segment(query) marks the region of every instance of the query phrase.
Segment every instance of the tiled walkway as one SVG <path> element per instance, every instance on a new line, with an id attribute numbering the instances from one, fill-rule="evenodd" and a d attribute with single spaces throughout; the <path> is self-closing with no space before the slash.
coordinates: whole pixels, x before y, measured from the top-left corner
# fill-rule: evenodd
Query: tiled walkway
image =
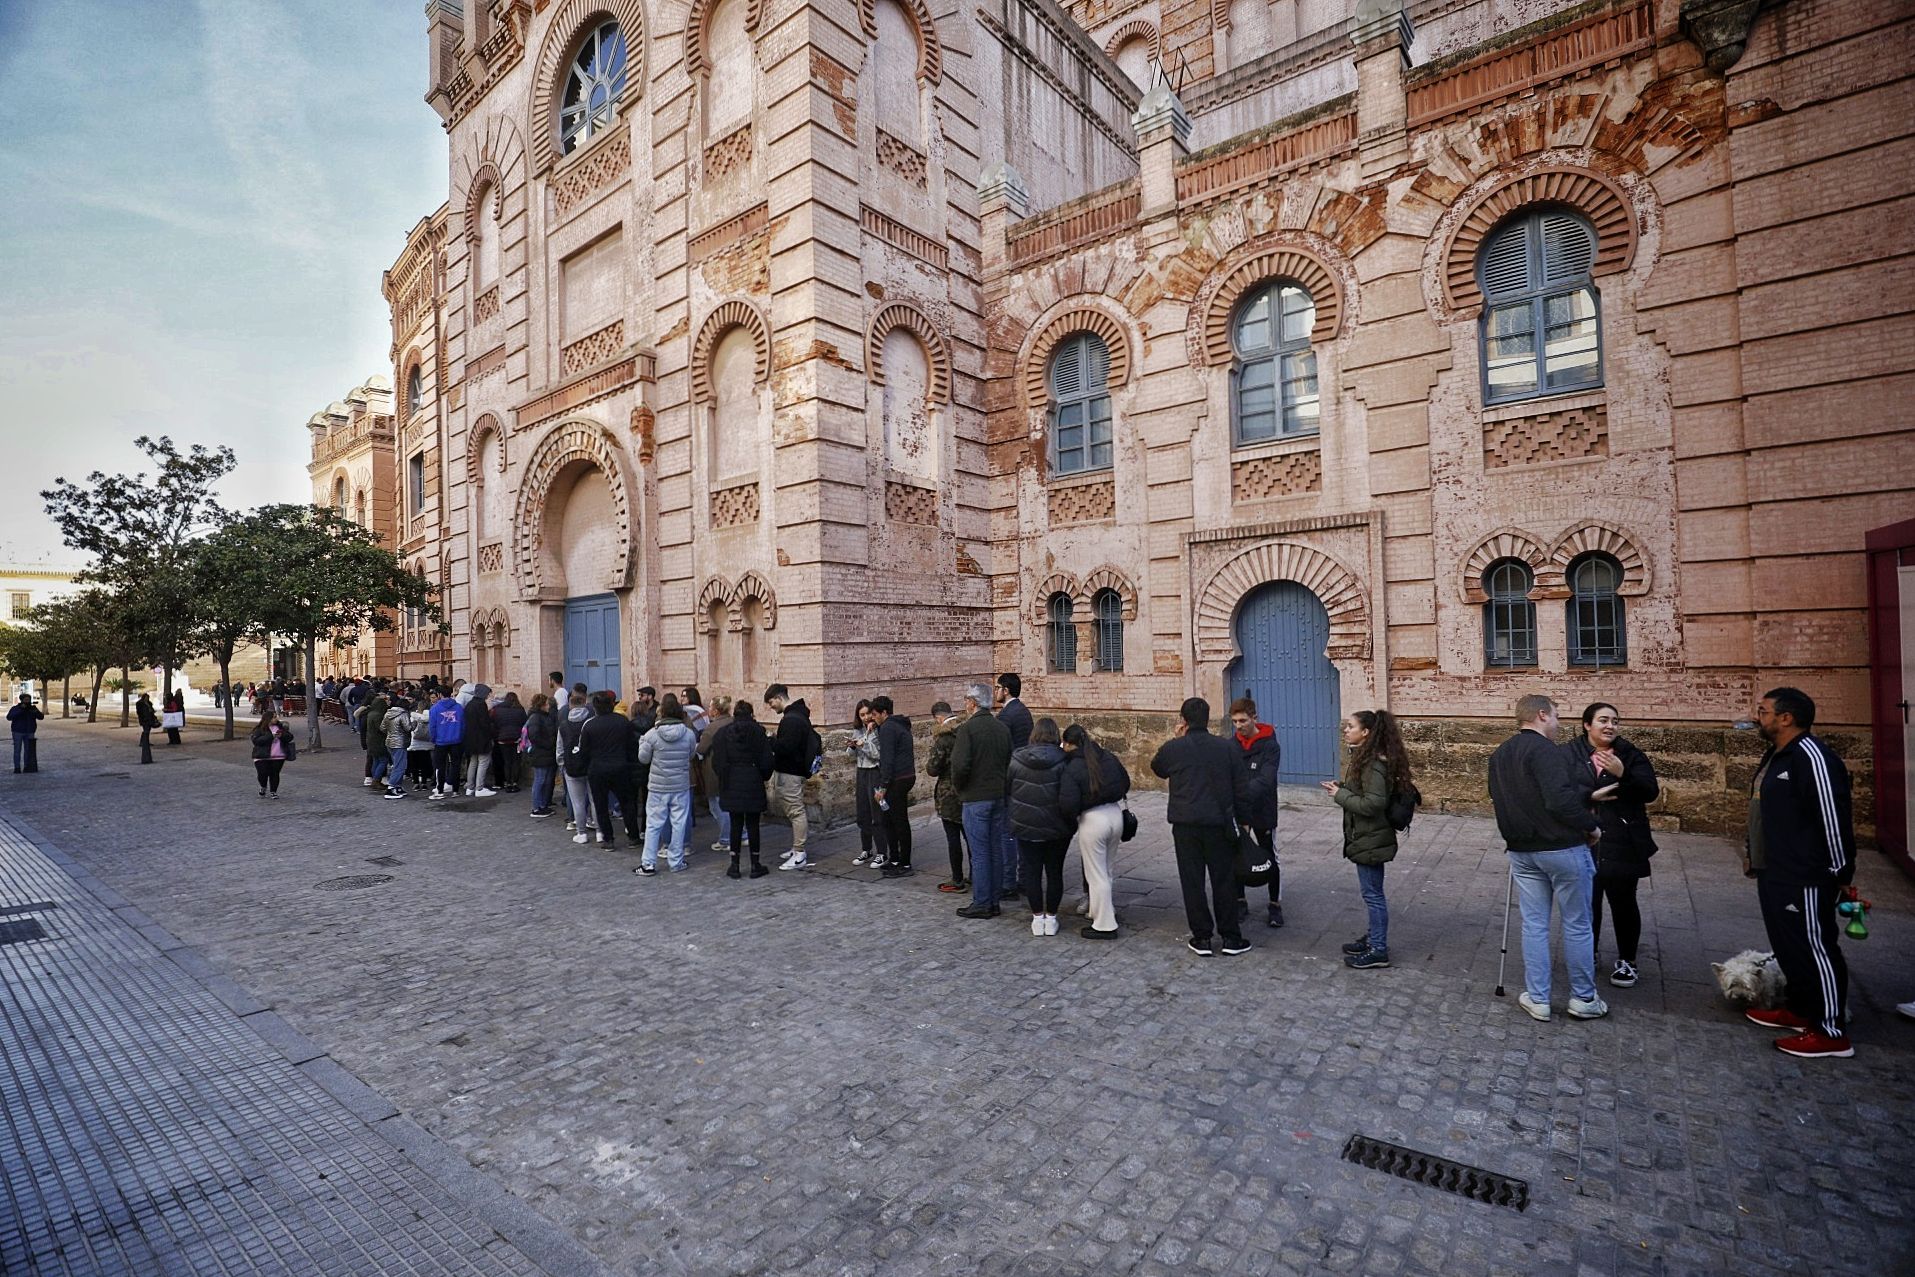
<path id="1" fill-rule="evenodd" d="M 0 1273 L 530 1274 L 547 1271 L 450 1191 L 399 1146 L 410 1139 L 393 1109 L 232 985 L 228 1005 L 189 971 L 198 958 L 106 888 L 85 886 L 11 825 L 0 823 Z M 401 1128 L 379 1132 L 369 1122 L 400 1122 Z"/>

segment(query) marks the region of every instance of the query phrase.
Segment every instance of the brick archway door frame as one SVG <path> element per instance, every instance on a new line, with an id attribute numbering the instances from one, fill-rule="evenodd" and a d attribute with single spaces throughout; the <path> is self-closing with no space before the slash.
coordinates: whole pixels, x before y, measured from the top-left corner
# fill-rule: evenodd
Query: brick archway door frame
<path id="1" fill-rule="evenodd" d="M 519 598 L 544 603 L 562 603 L 569 590 L 559 582 L 555 564 L 560 548 L 548 542 L 547 529 L 551 498 L 566 479 L 589 467 L 602 472 L 613 497 L 619 551 L 610 587 L 622 592 L 634 583 L 635 534 L 639 512 L 633 479 L 624 460 L 624 448 L 611 429 L 589 418 L 573 418 L 560 421 L 540 439 L 525 463 L 515 507 L 512 534 L 514 576 Z"/>

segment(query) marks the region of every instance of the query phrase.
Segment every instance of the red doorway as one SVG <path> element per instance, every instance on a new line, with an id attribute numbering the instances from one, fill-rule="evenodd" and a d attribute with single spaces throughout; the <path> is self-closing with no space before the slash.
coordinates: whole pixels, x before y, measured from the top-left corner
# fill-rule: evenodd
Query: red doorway
<path id="1" fill-rule="evenodd" d="M 1915 520 L 1908 520 L 1867 533 L 1871 706 L 1878 839 L 1882 850 L 1915 877 L 1915 855 L 1911 854 L 1911 820 L 1915 818 Z"/>

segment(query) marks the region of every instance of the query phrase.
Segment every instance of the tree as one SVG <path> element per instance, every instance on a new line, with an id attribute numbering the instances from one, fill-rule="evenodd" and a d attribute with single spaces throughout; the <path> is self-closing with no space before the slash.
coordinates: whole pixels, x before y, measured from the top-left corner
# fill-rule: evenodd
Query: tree
<path id="1" fill-rule="evenodd" d="M 231 685 L 230 667 L 237 647 L 249 639 L 267 637 L 262 622 L 262 602 L 273 595 L 283 574 L 277 567 L 281 548 L 274 538 L 279 521 L 262 509 L 235 517 L 196 544 L 190 577 L 197 604 L 198 624 L 194 646 L 209 653 L 218 665 L 220 684 Z M 234 739 L 234 697 L 225 695 L 225 740 Z"/>
<path id="2" fill-rule="evenodd" d="M 28 626 L 0 626 L 0 666 L 17 678 L 34 681 L 41 685 L 43 702 L 49 700 L 52 682 L 69 680 L 72 674 L 88 669 L 87 657 L 69 629 L 59 623 L 56 603 L 32 609 L 27 618 Z M 63 707 L 63 717 L 69 716 Z"/>
<path id="3" fill-rule="evenodd" d="M 134 441 L 156 469 L 153 476 L 89 473 L 83 486 L 61 477 L 39 495 L 67 544 L 95 560 L 81 578 L 113 588 L 119 596 L 122 629 L 165 671 L 163 693 L 171 695 L 173 670 L 195 653 L 192 640 L 197 631 L 197 600 L 189 578 L 194 542 L 224 521 L 224 513 L 211 493 L 212 485 L 234 469 L 237 459 L 230 448 L 208 449 L 198 443 L 182 454 L 169 437 L 142 436 Z"/>
<path id="4" fill-rule="evenodd" d="M 355 645 L 361 630 L 388 631 L 396 627 L 396 615 L 401 609 L 418 608 L 435 625 L 442 618 L 433 583 L 407 570 L 394 553 L 380 545 L 375 535 L 329 508 L 294 504 L 262 506 L 247 517 L 253 529 L 247 537 L 267 555 L 269 591 L 255 600 L 260 628 L 296 639 L 304 653 L 309 685 L 317 668 L 317 648 L 322 637 L 347 646 Z M 310 751 L 322 749 L 316 694 L 306 697 Z"/>
<path id="5" fill-rule="evenodd" d="M 143 656 L 126 623 L 126 611 L 118 592 L 96 585 L 77 594 L 56 599 L 34 610 L 34 621 L 41 630 L 60 635 L 60 642 L 71 647 L 75 662 L 72 672 L 92 672 L 88 722 L 97 721 L 100 692 L 110 669 L 121 668 L 123 682 L 134 664 L 141 662 Z M 129 717 L 126 695 L 122 697 L 122 727 Z"/>

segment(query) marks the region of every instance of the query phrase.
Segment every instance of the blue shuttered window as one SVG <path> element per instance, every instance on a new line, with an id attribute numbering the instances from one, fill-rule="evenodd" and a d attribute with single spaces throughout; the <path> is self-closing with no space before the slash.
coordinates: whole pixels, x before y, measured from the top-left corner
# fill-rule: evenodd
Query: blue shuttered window
<path id="1" fill-rule="evenodd" d="M 1110 366 L 1109 353 L 1102 340 L 1090 333 L 1077 333 L 1061 342 L 1051 360 L 1050 385 L 1052 402 L 1051 441 L 1052 472 L 1059 475 L 1108 468 L 1112 465 L 1112 414 L 1108 383 Z"/>
<path id="2" fill-rule="evenodd" d="M 1310 334 L 1315 322 L 1314 302 L 1308 292 L 1292 284 L 1276 280 L 1255 291 L 1240 305 L 1232 322 L 1231 339 L 1237 361 L 1230 376 L 1234 443 L 1241 445 L 1316 432 L 1319 420 L 1319 401 L 1315 355 L 1310 346 Z"/>
<path id="3" fill-rule="evenodd" d="M 1092 597 L 1092 607 L 1096 630 L 1097 654 L 1097 666 L 1100 671 L 1119 672 L 1123 671 L 1123 600 L 1114 589 L 1104 588 Z"/>
<path id="4" fill-rule="evenodd" d="M 1076 673 L 1076 632 L 1072 623 L 1073 603 L 1070 595 L 1060 592 L 1051 596 L 1047 604 L 1047 644 L 1050 673 Z"/>
<path id="5" fill-rule="evenodd" d="M 1590 275 L 1597 249 L 1596 233 L 1579 214 L 1559 209 L 1547 209 L 1517 216 L 1486 238 L 1478 258 L 1478 279 L 1486 300 L 1481 325 L 1483 402 L 1495 404 L 1590 388 L 1602 383 L 1599 297 Z"/>

